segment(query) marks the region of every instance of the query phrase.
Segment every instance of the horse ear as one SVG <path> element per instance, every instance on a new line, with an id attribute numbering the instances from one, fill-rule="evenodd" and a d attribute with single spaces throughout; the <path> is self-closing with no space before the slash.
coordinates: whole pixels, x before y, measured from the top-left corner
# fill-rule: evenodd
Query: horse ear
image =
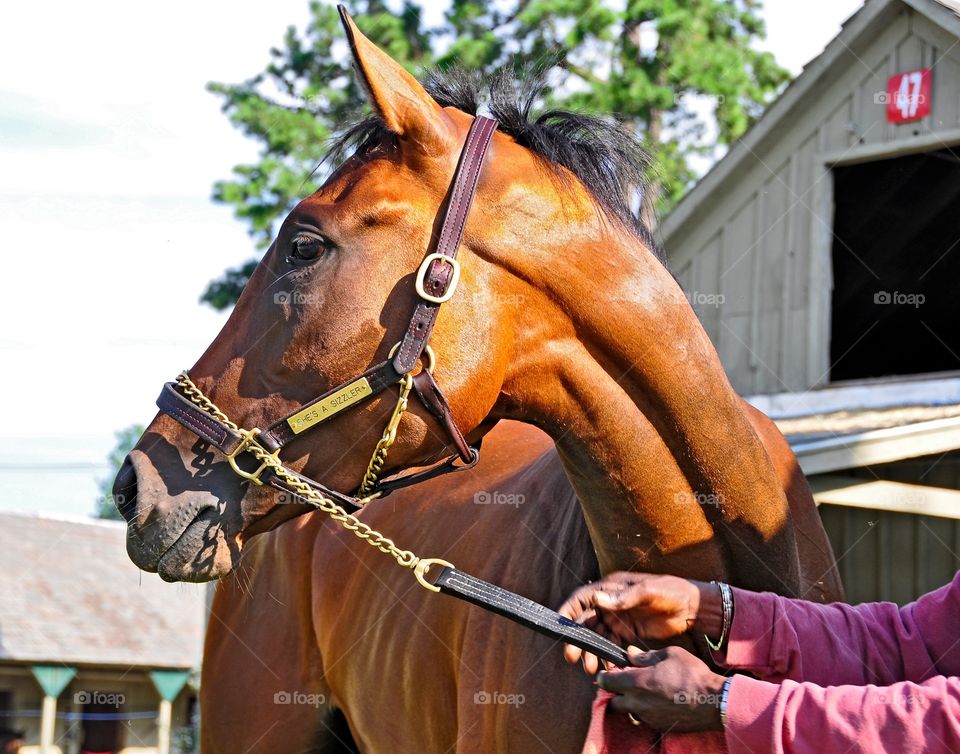
<path id="1" fill-rule="evenodd" d="M 402 138 L 415 143 L 430 155 L 439 154 L 453 148 L 455 129 L 451 119 L 413 76 L 360 32 L 352 18 L 342 4 L 337 7 L 345 30 L 357 71 L 372 104 L 390 130 Z"/>

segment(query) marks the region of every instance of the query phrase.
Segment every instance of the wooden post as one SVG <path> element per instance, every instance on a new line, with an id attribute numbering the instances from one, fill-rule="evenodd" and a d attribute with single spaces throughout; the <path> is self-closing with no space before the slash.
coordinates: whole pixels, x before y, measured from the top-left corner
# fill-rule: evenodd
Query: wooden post
<path id="1" fill-rule="evenodd" d="M 190 677 L 190 671 L 178 670 L 154 670 L 149 672 L 149 676 L 153 683 L 161 699 L 158 710 L 157 725 L 158 742 L 157 747 L 157 754 L 169 754 L 172 719 L 172 704 Z"/>
<path id="2" fill-rule="evenodd" d="M 157 754 L 169 754 L 170 750 L 171 723 L 172 717 L 172 702 L 166 699 L 161 699 L 159 706 L 157 724 L 157 733 L 158 737 Z"/>
<path id="3" fill-rule="evenodd" d="M 32 674 L 44 692 L 41 715 L 40 748 L 41 754 L 54 754 L 54 747 L 56 731 L 56 721 L 57 699 L 76 675 L 76 669 L 68 666 L 34 665 L 31 669 Z"/>
<path id="4" fill-rule="evenodd" d="M 50 695 L 44 695 L 42 703 L 40 731 L 40 750 L 41 754 L 54 754 L 54 747 L 56 720 L 57 698 Z"/>

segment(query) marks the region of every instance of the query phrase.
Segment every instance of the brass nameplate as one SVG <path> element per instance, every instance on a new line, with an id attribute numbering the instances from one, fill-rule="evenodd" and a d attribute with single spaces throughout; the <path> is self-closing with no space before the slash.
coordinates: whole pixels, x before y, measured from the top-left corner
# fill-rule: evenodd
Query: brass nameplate
<path id="1" fill-rule="evenodd" d="M 325 397 L 316 403 L 303 409 L 287 419 L 288 424 L 293 432 L 297 434 L 332 416 L 373 393 L 366 377 L 361 377 L 338 391 Z"/>

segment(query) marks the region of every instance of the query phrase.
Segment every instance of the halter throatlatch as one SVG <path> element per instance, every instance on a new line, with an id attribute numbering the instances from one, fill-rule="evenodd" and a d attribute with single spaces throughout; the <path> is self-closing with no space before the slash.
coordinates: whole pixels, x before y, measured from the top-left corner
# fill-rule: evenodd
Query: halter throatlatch
<path id="1" fill-rule="evenodd" d="M 240 428 L 203 393 L 185 371 L 164 387 L 157 401 L 159 409 L 224 454 L 233 471 L 253 485 L 268 485 L 291 497 L 289 501 L 316 507 L 367 544 L 392 557 L 400 566 L 412 569 L 418 582 L 428 590 L 452 595 L 622 666 L 630 665 L 625 651 L 605 638 L 543 606 L 455 568 L 450 562 L 437 558 L 422 558 L 399 546 L 352 514 L 365 504 L 392 491 L 445 473 L 472 468 L 479 459 L 479 449 L 467 444 L 432 373 L 436 358 L 427 344 L 441 305 L 453 296 L 461 273 L 457 254 L 484 157 L 497 124 L 493 120 L 478 115 L 469 131 L 453 180 L 436 249 L 424 258 L 417 272 L 415 286 L 419 299 L 402 340 L 390 350 L 387 360 L 318 397 L 262 430 Z M 336 415 L 375 396 L 394 385 L 400 385 L 398 399 L 355 495 L 337 492 L 286 467 L 278 456 L 283 447 L 297 436 Z M 458 453 L 430 468 L 380 480 L 380 475 L 413 391 L 445 429 Z M 254 460 L 250 471 L 239 464 L 241 457 Z M 432 582 L 426 577 L 433 566 L 441 569 Z M 424 368 L 414 376 L 413 370 L 421 360 Z"/>

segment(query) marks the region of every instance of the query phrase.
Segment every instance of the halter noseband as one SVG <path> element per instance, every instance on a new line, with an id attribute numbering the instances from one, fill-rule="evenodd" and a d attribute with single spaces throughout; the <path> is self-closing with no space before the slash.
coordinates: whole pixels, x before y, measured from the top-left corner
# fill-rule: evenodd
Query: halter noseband
<path id="1" fill-rule="evenodd" d="M 355 509 L 394 490 L 446 473 L 471 468 L 479 461 L 479 445 L 470 447 L 452 416 L 448 402 L 432 375 L 435 357 L 428 344 L 441 305 L 454 295 L 461 271 L 456 257 L 487 149 L 498 124 L 493 119 L 477 116 L 466 138 L 452 182 L 436 248 L 424 258 L 415 277 L 418 302 L 402 338 L 389 353 L 387 360 L 321 395 L 263 429 L 244 430 L 235 424 L 182 372 L 175 382 L 165 383 L 157 402 L 159 409 L 224 454 L 234 472 L 257 485 L 266 484 L 297 496 L 289 475 L 342 505 Z M 355 496 L 337 492 L 283 467 L 285 474 L 277 474 L 280 450 L 296 437 L 342 412 L 373 397 L 395 384 L 400 384 L 399 400 L 375 449 L 362 482 Z M 445 429 L 458 453 L 427 469 L 410 474 L 396 475 L 382 481 L 378 479 L 412 390 Z M 238 464 L 239 457 L 251 456 L 260 464 L 250 472 Z M 425 367 L 415 375 L 411 374 L 421 358 Z"/>

